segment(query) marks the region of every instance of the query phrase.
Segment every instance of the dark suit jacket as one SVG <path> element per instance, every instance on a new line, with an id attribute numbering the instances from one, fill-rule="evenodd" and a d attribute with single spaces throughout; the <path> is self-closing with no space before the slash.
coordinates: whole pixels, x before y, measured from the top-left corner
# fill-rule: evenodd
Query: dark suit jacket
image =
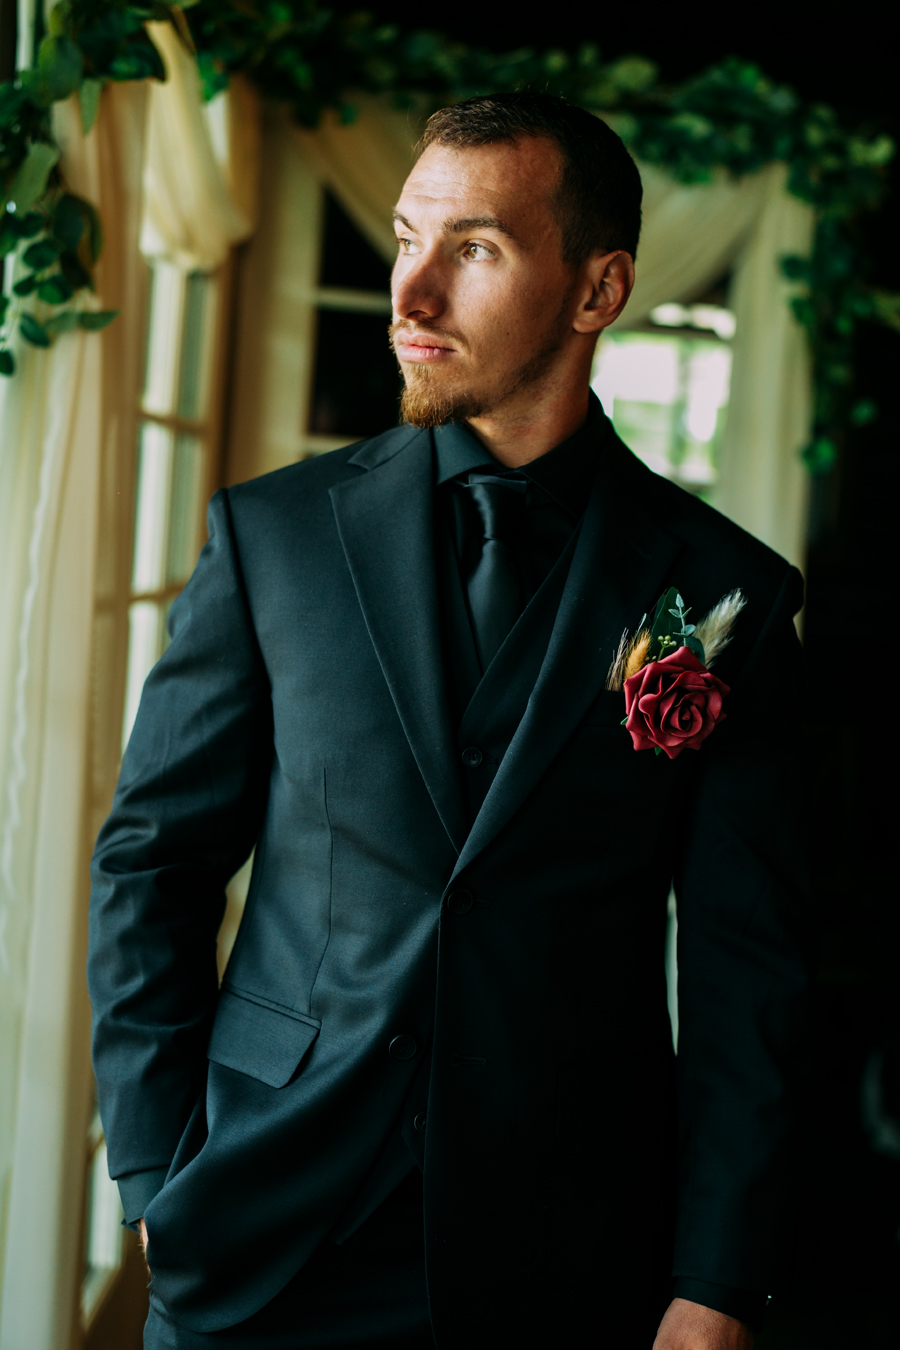
<path id="1" fill-rule="evenodd" d="M 202 1332 L 231 1326 L 269 1301 L 358 1202 L 414 1108 L 428 1101 L 423 1163 L 429 1296 L 439 1346 L 471 1345 L 474 1327 L 500 1344 L 562 1343 L 613 1303 L 652 1312 L 669 1273 L 767 1292 L 781 1280 L 789 1223 L 792 1134 L 802 1036 L 808 919 L 797 824 L 798 572 L 712 509 L 645 469 L 609 430 L 558 606 L 535 660 L 497 657 L 461 741 L 481 735 L 482 762 L 466 765 L 449 715 L 435 572 L 431 434 L 407 427 L 217 494 L 210 507 L 210 540 L 172 615 L 173 643 L 148 679 L 113 806 L 95 849 L 89 975 L 95 1014 L 95 1062 L 112 1174 L 146 1190 L 153 1291 L 179 1323 Z M 670 583 L 679 585 L 696 618 L 737 585 L 750 601 L 715 672 L 731 686 L 726 718 L 701 749 L 674 760 L 635 750 L 623 726 L 624 695 L 604 691 L 613 650 Z M 245 916 L 219 992 L 214 954 L 225 883 L 257 845 Z M 666 899 L 674 879 L 679 908 L 680 1053 L 672 1054 L 663 963 Z M 503 762 L 490 750 L 494 715 L 510 723 Z M 466 774 L 482 774 L 475 820 L 467 813 Z"/>

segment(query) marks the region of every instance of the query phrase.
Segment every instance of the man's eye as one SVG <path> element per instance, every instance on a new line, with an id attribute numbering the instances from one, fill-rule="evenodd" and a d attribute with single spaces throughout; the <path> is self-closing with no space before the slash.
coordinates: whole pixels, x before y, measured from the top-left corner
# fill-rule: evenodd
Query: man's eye
<path id="1" fill-rule="evenodd" d="M 412 246 L 412 240 L 406 237 L 400 237 L 398 240 L 399 248 L 401 253 L 410 253 Z"/>
<path id="2" fill-rule="evenodd" d="M 485 260 L 494 257 L 493 251 L 483 244 L 479 243 L 470 243 L 466 249 L 466 255 L 477 261 Z"/>

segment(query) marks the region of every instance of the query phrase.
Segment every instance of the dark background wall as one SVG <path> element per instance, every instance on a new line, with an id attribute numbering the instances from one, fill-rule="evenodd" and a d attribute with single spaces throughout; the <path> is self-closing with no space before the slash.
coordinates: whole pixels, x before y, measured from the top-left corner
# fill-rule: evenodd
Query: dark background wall
<path id="1" fill-rule="evenodd" d="M 898 1010 L 900 947 L 894 841 L 894 748 L 887 718 L 874 717 L 867 686 L 886 659 L 893 624 L 890 596 L 900 500 L 897 389 L 900 334 L 870 326 L 859 341 L 859 393 L 876 399 L 882 411 L 874 424 L 849 434 L 836 471 L 814 484 L 805 629 L 809 679 L 806 731 L 810 789 L 811 848 L 818 900 L 818 969 L 815 1000 L 812 1088 L 804 1151 L 802 1216 L 794 1290 L 773 1303 L 762 1342 L 770 1350 L 886 1350 L 897 1345 L 900 1302 L 900 1018 Z M 887 30 L 887 10 L 825 2 L 786 3 L 727 4 L 528 5 L 501 3 L 427 9 L 377 3 L 367 6 L 386 19 L 438 29 L 468 43 L 504 50 L 530 45 L 572 47 L 590 38 L 608 58 L 639 52 L 657 62 L 665 78 L 678 82 L 730 54 L 754 61 L 772 78 L 792 85 L 804 98 L 830 103 L 851 123 L 888 130 L 900 144 L 896 47 Z M 898 165 L 894 165 L 889 198 L 879 213 L 859 223 L 871 257 L 871 281 L 900 291 Z"/>

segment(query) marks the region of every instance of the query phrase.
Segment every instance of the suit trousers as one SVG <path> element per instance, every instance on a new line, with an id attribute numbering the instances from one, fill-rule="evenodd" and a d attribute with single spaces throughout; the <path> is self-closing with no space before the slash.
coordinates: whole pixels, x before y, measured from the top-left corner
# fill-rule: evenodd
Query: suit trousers
<path id="1" fill-rule="evenodd" d="M 421 1176 L 417 1168 L 341 1246 L 327 1238 L 285 1288 L 265 1307 L 245 1321 L 219 1332 L 197 1333 L 178 1326 L 151 1292 L 151 1308 L 144 1335 L 144 1350 L 278 1350 L 434 1350 L 426 1291 Z"/>

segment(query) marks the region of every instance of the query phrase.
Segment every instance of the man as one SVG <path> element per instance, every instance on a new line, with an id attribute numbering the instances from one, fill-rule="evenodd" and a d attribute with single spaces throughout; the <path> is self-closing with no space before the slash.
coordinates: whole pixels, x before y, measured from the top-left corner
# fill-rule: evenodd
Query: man
<path id="1" fill-rule="evenodd" d="M 172 614 L 172 644 L 148 680 L 113 808 L 95 851 L 90 969 L 101 1112 L 128 1222 L 142 1226 L 152 1281 L 146 1346 L 175 1348 L 593 1346 L 630 1350 L 748 1350 L 767 1295 L 783 1279 L 805 972 L 805 913 L 795 814 L 799 574 L 692 496 L 648 472 L 618 440 L 588 388 L 596 336 L 620 314 L 631 291 L 640 215 L 640 178 L 620 141 L 602 122 L 554 97 L 526 93 L 471 101 L 436 114 L 398 204 L 392 340 L 404 375 L 403 425 L 376 438 L 216 495 L 210 509 L 210 542 Z M 637 751 L 624 721 L 625 693 L 605 686 L 618 642 L 672 585 L 698 617 L 737 587 L 748 600 L 715 673 L 731 690 L 711 736 L 673 758 Z M 219 992 L 214 952 L 226 881 L 256 846 L 247 911 Z M 666 902 L 673 880 L 679 904 L 680 1040 L 676 1071 L 666 1004 L 663 954 Z"/>

